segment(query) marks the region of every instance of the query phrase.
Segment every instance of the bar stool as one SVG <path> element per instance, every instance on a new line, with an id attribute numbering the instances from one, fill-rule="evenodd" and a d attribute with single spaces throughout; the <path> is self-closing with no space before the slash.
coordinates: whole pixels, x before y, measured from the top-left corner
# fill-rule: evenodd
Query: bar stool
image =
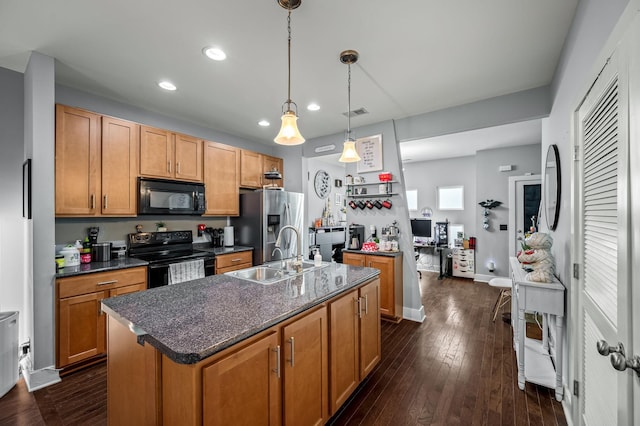
<path id="1" fill-rule="evenodd" d="M 510 301 L 511 297 L 512 284 L 512 280 L 507 278 L 492 278 L 489 282 L 489 286 L 500 288 L 500 293 L 495 303 L 493 310 L 493 321 L 495 322 L 496 317 L 499 310 L 506 304 Z"/>

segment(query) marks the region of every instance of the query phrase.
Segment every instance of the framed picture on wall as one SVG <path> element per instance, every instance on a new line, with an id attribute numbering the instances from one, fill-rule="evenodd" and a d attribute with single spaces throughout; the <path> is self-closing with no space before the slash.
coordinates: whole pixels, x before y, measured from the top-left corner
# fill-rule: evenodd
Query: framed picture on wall
<path id="1" fill-rule="evenodd" d="M 372 136 L 363 138 L 361 138 L 356 140 L 356 149 L 362 160 L 357 162 L 357 172 L 359 173 L 379 171 L 383 170 L 382 149 L 382 134 Z"/>

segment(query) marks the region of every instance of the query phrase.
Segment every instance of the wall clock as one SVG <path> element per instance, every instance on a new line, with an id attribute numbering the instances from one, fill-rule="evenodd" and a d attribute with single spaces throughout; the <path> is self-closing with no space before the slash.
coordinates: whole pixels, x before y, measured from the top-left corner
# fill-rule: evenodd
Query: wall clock
<path id="1" fill-rule="evenodd" d="M 318 197 L 322 199 L 327 198 L 330 192 L 330 176 L 326 171 L 322 170 L 318 170 L 315 176 L 314 181 L 314 185 L 315 191 Z"/>

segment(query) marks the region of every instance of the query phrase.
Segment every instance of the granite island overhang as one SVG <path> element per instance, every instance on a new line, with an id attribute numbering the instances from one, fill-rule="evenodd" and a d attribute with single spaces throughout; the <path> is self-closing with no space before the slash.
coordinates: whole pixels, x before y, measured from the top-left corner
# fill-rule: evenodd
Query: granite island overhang
<path id="1" fill-rule="evenodd" d="M 328 263 L 322 267 L 266 285 L 244 280 L 228 275 L 220 275 L 103 300 L 102 308 L 107 314 L 107 408 L 109 424 L 177 424 L 184 425 L 221 424 L 326 424 L 372 372 L 381 359 L 380 294 L 380 270 L 372 268 Z"/>
<path id="2" fill-rule="evenodd" d="M 263 330 L 309 309 L 378 276 L 380 271 L 374 268 L 358 267 L 335 263 L 326 263 L 323 267 L 271 284 L 263 285 L 224 275 L 215 275 L 192 281 L 102 300 L 102 310 L 135 333 L 140 344 L 148 343 L 176 363 L 187 364 L 196 363 Z"/>

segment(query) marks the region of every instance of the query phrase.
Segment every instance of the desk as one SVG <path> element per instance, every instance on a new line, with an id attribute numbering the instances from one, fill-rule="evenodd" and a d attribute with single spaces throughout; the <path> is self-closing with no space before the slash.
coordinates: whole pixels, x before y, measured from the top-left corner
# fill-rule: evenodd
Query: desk
<path id="1" fill-rule="evenodd" d="M 512 312 L 517 312 L 517 316 L 512 315 L 512 320 L 514 336 L 514 347 L 517 356 L 518 370 L 518 387 L 524 391 L 526 380 L 549 388 L 555 388 L 556 399 L 561 402 L 563 398 L 562 373 L 562 346 L 564 327 L 563 319 L 564 315 L 564 299 L 565 287 L 556 279 L 551 283 L 541 283 L 529 281 L 525 279 L 526 272 L 522 269 L 521 265 L 515 257 L 510 257 L 511 274 L 513 283 L 512 298 Z M 526 338 L 526 331 L 525 312 L 537 312 L 543 314 L 543 341 Z M 551 320 L 555 329 L 555 355 L 553 362 L 549 346 L 549 324 Z"/>

